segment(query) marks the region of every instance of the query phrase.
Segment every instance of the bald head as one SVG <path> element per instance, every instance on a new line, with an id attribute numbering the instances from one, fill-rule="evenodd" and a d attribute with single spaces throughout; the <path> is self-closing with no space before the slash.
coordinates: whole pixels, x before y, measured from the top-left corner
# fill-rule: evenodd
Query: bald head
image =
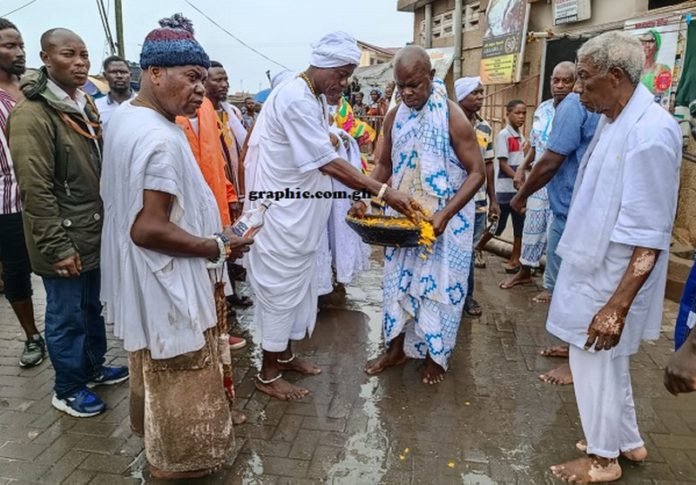
<path id="1" fill-rule="evenodd" d="M 575 66 L 573 62 L 565 61 L 556 65 L 553 70 L 551 80 L 551 93 L 554 101 L 554 105 L 558 105 L 566 96 L 572 92 L 575 81 Z"/>
<path id="2" fill-rule="evenodd" d="M 70 30 L 62 28 L 57 28 L 46 31 L 41 37 L 41 51 L 40 55 L 49 77 L 72 97 L 77 89 L 86 83 L 90 64 L 88 51 L 82 39 L 76 34 Z"/>
<path id="3" fill-rule="evenodd" d="M 69 39 L 76 40 L 83 43 L 82 39 L 75 33 L 69 29 L 61 28 L 53 28 L 43 33 L 40 39 L 41 48 L 44 52 L 58 45 Z"/>
<path id="4" fill-rule="evenodd" d="M 434 74 L 427 52 L 422 48 L 418 46 L 408 46 L 401 49 L 396 55 L 394 61 L 394 79 L 396 86 L 400 93 L 403 103 L 410 108 L 415 109 L 421 109 L 425 104 L 430 96 L 432 88 L 432 82 Z"/>
<path id="5" fill-rule="evenodd" d="M 429 72 L 432 68 L 429 56 L 425 50 L 419 46 L 411 45 L 413 46 L 406 46 L 398 51 L 394 59 L 394 68 L 403 67 L 407 67 L 410 69 L 421 69 Z"/>

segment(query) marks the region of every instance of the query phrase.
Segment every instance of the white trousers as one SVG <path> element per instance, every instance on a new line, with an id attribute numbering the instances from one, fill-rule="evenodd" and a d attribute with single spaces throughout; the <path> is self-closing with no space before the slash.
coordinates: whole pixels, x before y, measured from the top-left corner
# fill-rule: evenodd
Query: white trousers
<path id="1" fill-rule="evenodd" d="M 587 445 L 587 453 L 606 458 L 617 458 L 622 451 L 630 451 L 645 445 L 640 436 L 637 423 L 632 392 L 629 364 L 629 356 L 620 356 L 612 357 L 613 352 L 607 351 L 589 352 L 570 344 L 569 360 L 580 418 Z"/>

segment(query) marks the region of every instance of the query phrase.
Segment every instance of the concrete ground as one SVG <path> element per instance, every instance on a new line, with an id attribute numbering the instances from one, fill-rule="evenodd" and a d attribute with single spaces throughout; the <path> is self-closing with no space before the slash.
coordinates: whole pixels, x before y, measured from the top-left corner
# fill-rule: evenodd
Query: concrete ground
<path id="1" fill-rule="evenodd" d="M 497 282 L 504 277 L 499 258 L 489 255 L 487 269 L 477 271 L 476 296 L 485 308 L 483 318 L 462 320 L 458 344 L 445 382 L 430 388 L 419 383 L 419 363 L 414 361 L 376 377 L 368 377 L 361 371 L 366 360 L 380 352 L 380 268 L 378 264 L 347 289 L 347 294 L 335 294 L 323 303 L 314 336 L 296 348 L 325 369 L 321 376 L 296 379 L 313 392 L 301 402 L 278 402 L 256 391 L 253 382 L 260 351 L 256 345 L 234 353 L 239 408 L 248 414 L 249 423 L 236 428 L 237 446 L 226 467 L 215 476 L 192 483 L 306 484 L 317 483 L 356 484 L 495 484 L 534 484 L 557 483 L 548 470 L 548 466 L 580 456 L 573 446 L 582 436 L 572 387 L 557 387 L 539 382 L 537 375 L 562 361 L 539 356 L 538 350 L 554 341 L 543 328 L 546 307 L 529 301 L 539 288 L 531 285 L 506 291 L 497 289 Z M 127 385 L 98 389 L 110 408 L 101 417 L 75 420 L 50 407 L 53 372 L 49 362 L 25 371 L 16 366 L 23 338 L 5 299 L 0 300 L 0 485 L 11 483 L 83 484 L 152 483 L 145 470 L 141 440 L 130 433 L 128 417 Z M 644 343 L 632 366 L 639 423 L 651 456 L 644 465 L 624 464 L 623 485 L 696 483 L 696 396 L 671 397 L 662 386 L 662 371 L 672 347 L 670 336 L 677 305 L 665 302 L 664 336 L 655 343 Z M 126 360 L 118 340 L 109 340 L 108 362 L 124 365 Z M 255 339 L 249 311 L 239 315 L 244 334 Z M 37 279 L 34 299 L 39 317 L 44 313 L 44 294 Z"/>

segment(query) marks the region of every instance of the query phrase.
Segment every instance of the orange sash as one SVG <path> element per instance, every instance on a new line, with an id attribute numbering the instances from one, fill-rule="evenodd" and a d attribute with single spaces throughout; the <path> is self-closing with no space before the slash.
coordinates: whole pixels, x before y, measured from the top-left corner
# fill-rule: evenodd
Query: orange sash
<path id="1" fill-rule="evenodd" d="M 225 168 L 226 164 L 221 145 L 219 122 L 217 114 L 211 102 L 206 97 L 197 112 L 198 126 L 198 135 L 194 130 L 189 119 L 181 116 L 176 118 L 176 123 L 184 129 L 186 135 L 193 153 L 197 161 L 206 182 L 212 191 L 218 206 L 223 226 L 231 225 L 231 220 L 228 203 L 237 202 L 237 197 L 232 184 L 225 175 Z"/>

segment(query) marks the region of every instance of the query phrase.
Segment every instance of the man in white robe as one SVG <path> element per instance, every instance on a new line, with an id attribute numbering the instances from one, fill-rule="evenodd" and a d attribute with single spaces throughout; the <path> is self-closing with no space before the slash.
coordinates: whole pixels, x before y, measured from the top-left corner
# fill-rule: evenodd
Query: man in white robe
<path id="1" fill-rule="evenodd" d="M 226 462 L 234 444 L 234 438 L 229 404 L 223 384 L 222 359 L 229 361 L 227 337 L 216 333 L 217 317 L 213 286 L 215 276 L 227 258 L 238 257 L 251 240 L 236 238 L 228 228 L 224 232 L 216 201 L 201 172 L 184 133 L 175 122 L 175 116 L 194 116 L 205 95 L 203 83 L 209 63 L 208 57 L 193 37 L 186 19 L 175 16 L 161 21 L 162 28 L 154 30 L 146 37 L 141 54 L 142 79 L 140 92 L 135 99 L 124 102 L 110 120 L 104 147 L 101 193 L 105 208 L 101 252 L 102 269 L 101 290 L 105 322 L 114 324 L 114 332 L 129 353 L 131 428 L 143 439 L 152 477 L 166 479 L 193 479 L 209 474 Z"/>
<path id="2" fill-rule="evenodd" d="M 676 208 L 682 140 L 678 125 L 671 116 L 656 104 L 652 95 L 639 81 L 644 57 L 640 43 L 629 35 L 619 32 L 608 32 L 588 41 L 578 52 L 576 92 L 587 109 L 602 114 L 595 136 L 580 165 L 566 227 L 557 251 L 563 257 L 547 321 L 549 332 L 570 344 L 570 364 L 585 441 L 577 444 L 588 456 L 550 468 L 556 476 L 567 481 L 585 483 L 617 480 L 622 474 L 617 459 L 620 454 L 635 461 L 642 461 L 647 455 L 637 424 L 630 379 L 629 357 L 638 351 L 640 340 L 659 338 L 672 226 Z"/>
<path id="3" fill-rule="evenodd" d="M 339 157 L 330 141 L 327 115 L 326 96 L 338 96 L 348 84 L 348 79 L 359 62 L 360 53 L 354 38 L 342 31 L 327 35 L 314 45 L 309 68 L 297 76 L 282 82 L 268 97 L 254 127 L 245 161 L 248 191 L 247 206 L 251 209 L 257 208 L 263 198 L 273 197 L 273 204 L 266 213 L 263 229 L 255 236 L 255 242 L 246 260 L 250 283 L 255 295 L 255 321 L 261 331 L 263 356 L 262 367 L 256 378 L 256 385 L 259 390 L 281 400 L 300 399 L 309 393 L 308 389 L 294 385 L 283 379 L 282 371 L 294 371 L 309 375 L 320 374 L 320 369 L 313 364 L 293 354 L 290 341 L 302 339 L 313 330 L 317 311 L 317 290 L 315 272 L 318 246 L 331 210 L 331 200 L 325 196 L 332 191 L 331 176 L 348 186 L 382 196 L 388 204 L 403 213 L 412 214 L 417 208 L 407 196 L 367 177 Z M 279 194 L 292 194 L 300 197 L 286 197 Z"/>

